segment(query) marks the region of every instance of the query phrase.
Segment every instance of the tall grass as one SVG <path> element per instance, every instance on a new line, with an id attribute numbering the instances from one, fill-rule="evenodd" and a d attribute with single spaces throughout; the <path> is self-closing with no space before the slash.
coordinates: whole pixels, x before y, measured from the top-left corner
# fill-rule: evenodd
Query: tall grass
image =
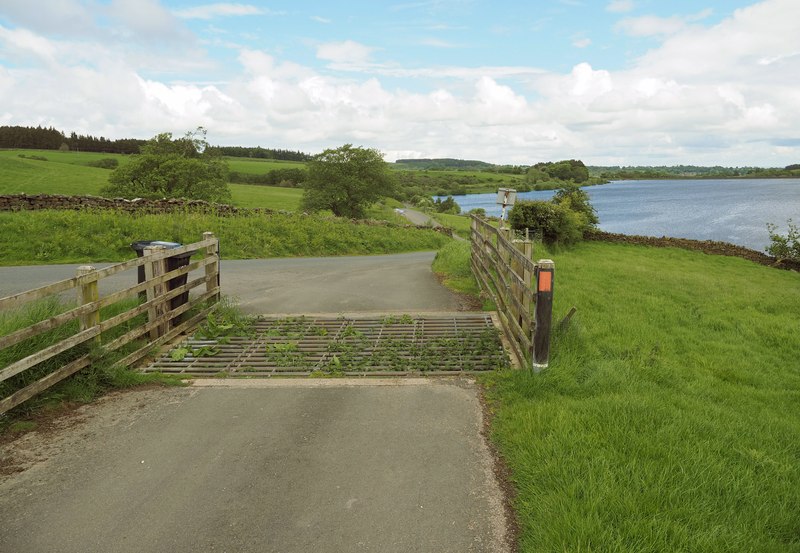
<path id="1" fill-rule="evenodd" d="M 737 259 L 680 250 L 594 243 L 585 243 L 567 251 L 537 251 L 534 257 L 553 257 L 556 263 L 554 322 L 574 304 L 579 310 L 566 330 L 554 333 L 550 367 L 538 375 L 524 370 L 494 374 L 484 380 L 495 416 L 492 426 L 493 436 L 509 465 L 518 494 L 515 503 L 522 529 L 520 551 L 695 551 L 712 552 L 749 551 L 800 552 L 800 335 L 796 316 L 800 311 L 800 275 Z"/>
<path id="2" fill-rule="evenodd" d="M 204 230 L 213 232 L 220 238 L 222 258 L 237 259 L 279 257 L 378 254 L 437 249 L 449 239 L 431 230 L 359 224 L 337 218 L 309 215 L 247 215 L 225 218 L 191 212 L 167 215 L 133 215 L 109 211 L 51 211 L 0 213 L 0 264 L 7 265 L 120 261 L 131 257 L 130 243 L 139 240 L 161 240 L 189 243 L 199 241 Z"/>
<path id="3" fill-rule="evenodd" d="M 520 492 L 518 507 L 526 528 L 522 550 L 685 551 L 796 551 L 800 549 L 800 378 L 797 314 L 800 310 L 800 279 L 797 274 L 769 269 L 741 260 L 681 251 L 587 244 L 572 251 L 553 254 L 557 269 L 555 315 L 562 315 L 572 304 L 579 307 L 578 317 L 566 332 L 554 335 L 552 366 L 540 376 L 522 372 L 497 377 L 491 396 L 499 405 L 494 433 L 511 463 Z"/>
<path id="4" fill-rule="evenodd" d="M 92 356 L 91 365 L 11 411 L 10 416 L 0 417 L 0 433 L 15 419 L 33 411 L 44 405 L 88 402 L 108 389 L 127 387 L 149 382 L 172 382 L 161 375 L 152 376 L 139 374 L 116 364 L 123 356 L 143 346 L 143 342 L 139 339 L 113 353 L 106 352 L 89 343 L 80 344 L 15 376 L 0 383 L 0 398 L 5 397 L 18 390 L 23 388 L 72 361 L 87 354 Z M 22 308 L 0 313 L 0 337 L 47 319 L 71 309 L 74 305 L 54 296 L 28 304 Z M 0 350 L 0 369 L 72 336 L 78 331 L 77 321 L 71 321 L 54 329 Z M 101 343 L 106 344 L 146 322 L 146 314 L 142 314 L 101 334 Z M 101 309 L 101 319 L 105 320 L 130 310 L 139 305 L 138 297 L 121 301 Z"/>

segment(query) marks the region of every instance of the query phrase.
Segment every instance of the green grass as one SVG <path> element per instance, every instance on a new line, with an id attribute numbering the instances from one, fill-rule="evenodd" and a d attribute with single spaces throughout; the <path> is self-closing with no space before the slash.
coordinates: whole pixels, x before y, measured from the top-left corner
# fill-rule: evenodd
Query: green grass
<path id="1" fill-rule="evenodd" d="M 267 208 L 276 210 L 291 211 L 295 211 L 299 210 L 303 192 L 302 189 L 265 186 L 241 184 L 229 184 L 233 199 L 233 204 L 239 207 L 250 208 Z"/>
<path id="2" fill-rule="evenodd" d="M 85 166 L 88 162 L 108 158 L 118 159 L 121 165 L 128 161 L 129 157 L 117 154 L 109 154 L 36 150 L 0 150 L 0 194 L 21 194 L 101 195 L 101 188 L 108 183 L 109 170 Z M 279 210 L 294 211 L 299 208 L 302 190 L 286 188 L 238 184 L 229 184 L 235 205 L 248 208 L 261 207 Z M 243 172 L 248 168 L 257 167 L 252 172 L 268 171 L 277 167 L 289 167 L 302 164 L 269 160 L 242 160 L 231 162 L 231 169 Z M 45 157 L 48 161 L 20 158 L 19 155 Z"/>
<path id="3" fill-rule="evenodd" d="M 11 265 L 119 261 L 131 258 L 130 242 L 141 240 L 162 240 L 189 243 L 200 241 L 203 231 L 212 231 L 220 238 L 223 257 L 229 259 L 264 258 L 275 257 L 383 254 L 437 249 L 449 239 L 433 230 L 353 224 L 348 220 L 312 215 L 248 215 L 224 218 L 192 212 L 168 215 L 134 215 L 99 210 L 95 211 L 49 211 L 0 213 L 0 265 Z"/>
<path id="4" fill-rule="evenodd" d="M 92 349 L 89 344 L 81 344 L 62 353 L 0 383 L 0 398 L 6 397 L 17 390 L 21 389 L 75 359 L 87 354 L 92 355 L 92 362 L 90 366 L 10 411 L 8 415 L 0 418 L 0 432 L 20 432 L 31 429 L 34 424 L 24 418 L 43 408 L 52 408 L 68 403 L 87 403 L 109 389 L 129 387 L 153 382 L 173 384 L 177 379 L 158 374 L 154 376 L 135 373 L 115 363 L 125 355 L 143 346 L 142 341 L 136 341 L 112 353 L 105 353 L 98 349 Z M 64 312 L 75 305 L 50 297 L 28 304 L 21 308 L 0 313 L 0 337 L 21 329 Z M 77 321 L 72 321 L 56 328 L 0 350 L 0 369 L 45 348 L 68 338 L 78 331 Z M 108 343 L 145 322 L 147 317 L 143 314 L 101 334 L 102 343 Z M 101 319 L 106 320 L 140 305 L 138 298 L 131 298 L 101 309 Z"/>
<path id="5" fill-rule="evenodd" d="M 125 156 L 106 154 L 94 154 L 35 150 L 0 150 L 0 194 L 37 194 L 98 195 L 101 187 L 107 184 L 110 171 L 105 169 L 89 167 L 84 164 L 89 161 L 113 157 L 119 159 L 121 164 Z M 19 155 L 46 157 L 48 161 L 20 158 Z"/>
<path id="6" fill-rule="evenodd" d="M 574 304 L 579 309 L 566 331 L 553 333 L 550 367 L 537 375 L 527 370 L 496 373 L 483 380 L 494 412 L 492 435 L 509 465 L 517 492 L 515 504 L 522 530 L 520 550 L 528 552 L 573 551 L 743 551 L 800 552 L 800 338 L 796 314 L 800 313 L 800 274 L 760 266 L 744 260 L 679 250 L 584 242 L 571 250 L 555 252 L 536 250 L 534 258 L 553 257 L 556 263 L 554 320 L 556 324 Z M 469 259 L 462 251 L 460 265 Z"/>
<path id="7" fill-rule="evenodd" d="M 444 226 L 453 229 L 455 233 L 467 239 L 470 237 L 471 227 L 471 220 L 469 216 L 465 215 L 459 215 L 431 212 L 428 214 L 434 219 Z"/>
<path id="8" fill-rule="evenodd" d="M 225 158 L 231 171 L 247 174 L 264 174 L 276 169 L 292 169 L 296 168 L 303 169 L 307 165 L 303 162 L 277 160 L 246 158 L 232 157 L 226 156 Z"/>
<path id="9" fill-rule="evenodd" d="M 432 265 L 432 271 L 443 276 L 443 283 L 449 288 L 456 292 L 477 295 L 481 292 L 469 266 L 470 249 L 470 242 L 457 241 L 453 240 L 444 245 L 437 253 Z"/>

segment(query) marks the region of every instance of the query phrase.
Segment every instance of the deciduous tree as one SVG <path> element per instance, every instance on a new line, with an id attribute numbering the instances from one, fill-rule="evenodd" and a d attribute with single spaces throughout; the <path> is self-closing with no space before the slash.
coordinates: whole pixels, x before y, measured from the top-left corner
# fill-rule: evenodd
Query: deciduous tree
<path id="1" fill-rule="evenodd" d="M 349 143 L 338 148 L 326 150 L 312 158 L 308 165 L 308 176 L 304 186 L 303 208 L 312 211 L 328 209 L 338 216 L 356 218 L 364 217 L 367 207 L 381 198 L 390 195 L 393 189 L 393 178 L 387 163 L 383 160 L 383 156 L 378 150 L 353 146 Z"/>
<path id="2" fill-rule="evenodd" d="M 229 202 L 231 197 L 227 182 L 228 167 L 224 160 L 210 149 L 206 140 L 206 130 L 200 127 L 195 131 L 186 133 L 184 137 L 173 139 L 171 133 L 161 133 L 142 146 L 140 154 L 132 157 L 128 163 L 113 171 L 109 178 L 109 185 L 102 190 L 105 195 L 129 198 L 139 197 L 146 198 L 179 198 L 198 199 L 214 202 Z"/>

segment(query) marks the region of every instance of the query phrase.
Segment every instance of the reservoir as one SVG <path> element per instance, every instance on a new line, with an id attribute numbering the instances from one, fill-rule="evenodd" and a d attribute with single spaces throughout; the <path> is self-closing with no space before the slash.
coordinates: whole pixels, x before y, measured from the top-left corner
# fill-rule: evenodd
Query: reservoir
<path id="1" fill-rule="evenodd" d="M 761 251 L 770 243 L 766 223 L 774 223 L 785 235 L 787 219 L 793 219 L 795 224 L 800 224 L 800 179 L 759 179 L 709 180 L 657 180 L 615 181 L 608 184 L 584 188 L 597 212 L 600 221 L 599 229 L 609 232 L 660 237 L 665 236 L 728 242 Z M 496 194 L 471 194 L 454 197 L 464 213 L 475 208 L 484 208 L 488 215 L 499 216 L 502 207 L 495 205 Z M 532 191 L 518 194 L 518 199 L 535 200 L 546 200 L 551 198 L 555 191 Z"/>

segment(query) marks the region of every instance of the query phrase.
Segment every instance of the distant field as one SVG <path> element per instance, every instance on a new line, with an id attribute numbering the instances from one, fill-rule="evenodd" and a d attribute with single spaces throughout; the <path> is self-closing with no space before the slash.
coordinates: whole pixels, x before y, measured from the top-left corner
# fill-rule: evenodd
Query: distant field
<path id="1" fill-rule="evenodd" d="M 100 189 L 108 183 L 109 170 L 85 166 L 88 162 L 106 158 L 115 158 L 122 164 L 128 162 L 129 156 L 114 154 L 36 150 L 0 150 L 0 194 L 21 194 L 100 195 Z M 274 187 L 237 184 L 230 184 L 235 206 L 244 207 L 262 207 L 279 210 L 293 211 L 299 208 L 302 190 Z M 232 169 L 237 171 L 264 172 L 279 167 L 302 167 L 303 163 L 266 160 L 235 159 L 228 159 Z M 30 159 L 30 156 L 45 157 L 47 161 Z M 28 157 L 20 158 L 20 154 Z"/>
<path id="2" fill-rule="evenodd" d="M 276 169 L 284 169 L 305 168 L 306 164 L 302 162 L 275 160 L 248 158 L 225 157 L 231 171 L 247 174 L 263 174 Z"/>
<path id="3" fill-rule="evenodd" d="M 85 166 L 88 161 L 106 158 L 119 159 L 121 164 L 128 158 L 120 155 L 32 150 L 0 150 L 0 194 L 35 194 L 98 195 L 101 187 L 106 184 L 110 170 Z M 21 154 L 27 156 L 45 157 L 46 161 L 18 157 Z"/>
<path id="4" fill-rule="evenodd" d="M 294 211 L 298 210 L 303 193 L 302 189 L 240 184 L 229 184 L 231 190 L 234 205 L 241 207 L 249 208 L 264 207 L 277 210 Z"/>

